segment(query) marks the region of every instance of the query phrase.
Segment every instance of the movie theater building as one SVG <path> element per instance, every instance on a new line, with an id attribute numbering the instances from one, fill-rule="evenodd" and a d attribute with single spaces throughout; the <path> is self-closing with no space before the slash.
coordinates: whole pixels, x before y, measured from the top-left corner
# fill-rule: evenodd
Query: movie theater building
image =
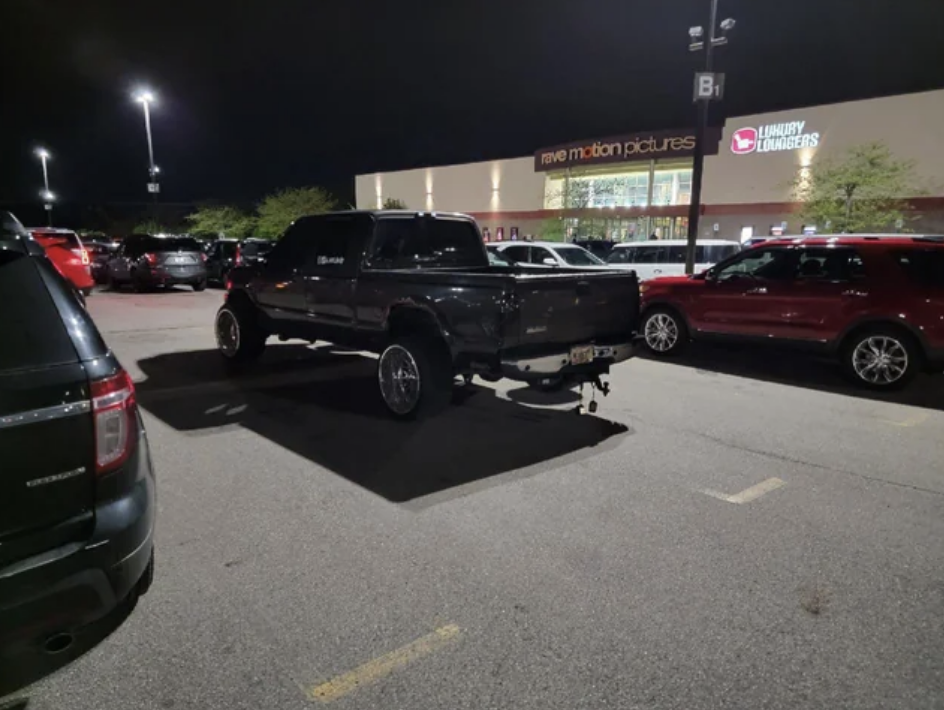
<path id="1" fill-rule="evenodd" d="M 603 236 L 616 239 L 677 238 L 687 235 L 692 180 L 693 130 L 647 132 L 575 142 L 538 151 L 535 156 L 362 175 L 356 177 L 356 200 L 359 208 L 377 208 L 388 198 L 402 200 L 410 209 L 467 212 L 477 218 L 490 240 L 518 237 Z M 841 159 L 851 146 L 881 140 L 896 159 L 914 161 L 918 195 L 904 195 L 921 219 L 910 226 L 914 231 L 944 232 L 944 90 L 728 118 L 722 128 L 708 130 L 699 236 L 741 239 L 782 229 L 787 233 L 798 233 L 805 227 L 825 231 L 827 225 L 804 225 L 792 195 L 792 183 L 818 161 Z"/>

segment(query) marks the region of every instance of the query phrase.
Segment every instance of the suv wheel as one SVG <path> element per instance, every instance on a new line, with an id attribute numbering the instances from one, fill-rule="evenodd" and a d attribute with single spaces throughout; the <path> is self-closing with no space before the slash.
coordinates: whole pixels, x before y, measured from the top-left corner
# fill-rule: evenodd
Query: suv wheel
<path id="1" fill-rule="evenodd" d="M 893 328 L 873 328 L 860 332 L 850 339 L 843 352 L 843 364 L 847 372 L 857 383 L 873 389 L 896 389 L 904 386 L 914 377 L 918 370 L 920 353 L 911 337 Z"/>
<path id="2" fill-rule="evenodd" d="M 378 379 L 381 395 L 388 410 L 396 417 L 406 419 L 422 418 L 439 412 L 448 405 L 452 394 L 452 369 L 448 353 L 443 345 L 437 342 L 415 337 L 405 337 L 397 339 L 384 350 L 378 361 Z"/>
<path id="3" fill-rule="evenodd" d="M 217 313 L 215 324 L 215 335 L 219 351 L 228 362 L 235 363 L 246 363 L 258 359 L 264 350 L 266 342 L 266 334 L 257 324 L 249 308 L 240 305 L 227 303 L 222 306 Z"/>
<path id="4" fill-rule="evenodd" d="M 675 310 L 667 308 L 658 307 L 651 310 L 645 315 L 642 325 L 642 332 L 647 347 L 653 353 L 662 356 L 667 356 L 679 353 L 686 346 L 688 339 L 688 333 L 685 323 Z"/>

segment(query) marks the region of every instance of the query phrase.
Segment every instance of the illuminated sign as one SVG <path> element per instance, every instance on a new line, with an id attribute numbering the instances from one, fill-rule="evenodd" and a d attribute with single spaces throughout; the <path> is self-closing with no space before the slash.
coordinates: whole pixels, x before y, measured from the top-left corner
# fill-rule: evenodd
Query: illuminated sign
<path id="1" fill-rule="evenodd" d="M 738 129 L 733 133 L 730 148 L 732 153 L 737 154 L 762 153 L 797 150 L 804 148 L 814 148 L 818 146 L 820 139 L 820 132 L 806 132 L 806 121 L 792 121 Z"/>
<path id="2" fill-rule="evenodd" d="M 695 142 L 695 130 L 678 131 L 658 131 L 597 140 L 583 141 L 540 150 L 535 155 L 535 171 L 540 172 L 575 166 L 627 162 L 674 157 L 687 157 L 694 154 Z M 720 139 L 720 130 L 711 127 L 706 130 L 705 155 L 717 155 Z"/>

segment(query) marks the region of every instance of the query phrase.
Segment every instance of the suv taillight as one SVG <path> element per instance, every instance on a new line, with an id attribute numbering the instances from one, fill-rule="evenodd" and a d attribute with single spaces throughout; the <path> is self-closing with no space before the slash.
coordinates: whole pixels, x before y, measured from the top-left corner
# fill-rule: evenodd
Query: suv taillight
<path id="1" fill-rule="evenodd" d="M 143 257 L 149 265 L 155 265 L 157 262 L 157 255 L 153 253 L 144 253 Z"/>
<path id="2" fill-rule="evenodd" d="M 240 266 L 243 262 L 242 256 L 241 249 L 239 245 L 237 245 L 236 249 L 234 262 L 235 266 Z"/>
<path id="3" fill-rule="evenodd" d="M 82 265 L 90 265 L 90 259 L 88 251 L 82 247 L 80 257 Z"/>
<path id="4" fill-rule="evenodd" d="M 96 474 L 101 475 L 119 466 L 126 461 L 131 451 L 137 432 L 135 405 L 135 392 L 133 383 L 127 372 L 121 370 L 117 375 L 91 382 L 92 405 L 95 432 Z"/>

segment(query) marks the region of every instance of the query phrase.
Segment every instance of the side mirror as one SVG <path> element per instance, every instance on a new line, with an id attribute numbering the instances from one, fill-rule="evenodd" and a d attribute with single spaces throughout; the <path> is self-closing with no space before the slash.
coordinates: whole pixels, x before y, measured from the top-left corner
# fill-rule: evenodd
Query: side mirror
<path id="1" fill-rule="evenodd" d="M 542 262 L 545 265 L 552 266 L 556 266 L 558 265 L 556 261 L 552 258 L 548 257 L 543 259 Z"/>

